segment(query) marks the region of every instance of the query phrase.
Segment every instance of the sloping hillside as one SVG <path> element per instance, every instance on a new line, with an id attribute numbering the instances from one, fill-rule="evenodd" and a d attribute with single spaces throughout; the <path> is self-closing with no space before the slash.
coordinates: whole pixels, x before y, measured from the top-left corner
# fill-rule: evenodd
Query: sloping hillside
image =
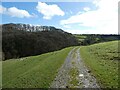
<path id="1" fill-rule="evenodd" d="M 2 82 L 3 80 L 2 84 L 3 82 L 3 88 L 16 88 L 14 87 L 21 88 L 47 88 L 49 87 L 51 83 L 54 79 L 58 71 L 58 70 L 64 62 L 68 54 L 72 48 L 73 47 L 68 47 L 70 48 L 66 48 L 59 51 L 48 53 L 36 56 L 27 57 L 18 59 L 14 59 L 3 61 L 3 77 Z"/>
<path id="2" fill-rule="evenodd" d="M 112 42 L 108 42 L 96 44 L 88 46 L 81 47 L 80 51 L 81 55 L 82 58 L 86 65 L 87 66 L 91 69 L 92 73 L 94 73 L 97 78 L 101 84 L 102 86 L 100 87 L 106 88 L 104 87 L 114 88 L 118 88 L 118 64 L 120 61 L 120 57 L 118 55 L 120 52 L 118 50 L 118 41 L 110 41 Z"/>
<path id="3" fill-rule="evenodd" d="M 115 40 L 120 40 L 120 36 L 116 34 L 108 34 L 110 35 L 104 34 L 74 34 L 74 36 L 78 39 L 79 45 L 89 45 L 102 42 L 114 41 Z"/>
<path id="4" fill-rule="evenodd" d="M 44 53 L 50 52 L 52 51 L 59 50 L 66 47 L 71 46 L 77 45 L 78 42 L 77 41 L 75 37 L 71 34 L 63 31 L 63 30 L 55 28 L 56 27 L 46 26 L 32 26 L 24 24 L 4 24 L 6 25 L 2 25 L 3 30 L 2 34 L 2 38 L 3 60 L 14 58 L 18 58 L 28 56 L 38 55 Z"/>
<path id="5" fill-rule="evenodd" d="M 14 87 L 21 88 L 46 88 L 50 87 L 55 88 L 101 88 L 118 88 L 118 64 L 120 59 L 118 55 L 119 54 L 118 47 L 118 41 L 110 41 L 112 42 L 108 42 L 91 45 L 87 46 L 83 46 L 79 47 L 80 46 L 75 47 L 71 47 L 67 48 L 57 51 L 40 55 L 36 56 L 27 57 L 18 59 L 14 59 L 3 61 L 3 88 L 16 88 Z"/>

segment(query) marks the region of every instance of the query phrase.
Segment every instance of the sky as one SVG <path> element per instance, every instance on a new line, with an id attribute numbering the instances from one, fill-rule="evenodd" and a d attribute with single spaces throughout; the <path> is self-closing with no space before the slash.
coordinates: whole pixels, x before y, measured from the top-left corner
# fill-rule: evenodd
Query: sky
<path id="1" fill-rule="evenodd" d="M 0 15 L 2 15 L 2 24 L 9 23 L 20 23 L 36 25 L 49 26 L 53 26 L 57 28 L 60 28 L 70 33 L 77 34 L 118 34 L 118 1 L 120 1 L 120 0 L 93 0 L 90 2 L 39 2 L 41 1 L 35 2 L 2 2 L 2 4 L 0 6 Z"/>

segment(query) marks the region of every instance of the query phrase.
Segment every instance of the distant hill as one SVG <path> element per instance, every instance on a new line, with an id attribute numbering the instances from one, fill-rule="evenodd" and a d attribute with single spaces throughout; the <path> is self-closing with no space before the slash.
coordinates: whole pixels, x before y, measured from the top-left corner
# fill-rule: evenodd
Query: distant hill
<path id="1" fill-rule="evenodd" d="M 105 42 L 109 41 L 120 40 L 120 36 L 116 34 L 108 34 L 110 35 L 104 34 L 75 34 L 74 36 L 76 37 L 79 43 L 79 45 L 88 45 L 96 43 Z"/>
<path id="2" fill-rule="evenodd" d="M 70 46 L 78 45 L 78 42 L 75 37 L 71 34 L 66 32 L 61 29 L 58 29 L 54 27 L 50 26 L 35 26 L 28 24 L 15 24 L 11 23 L 9 24 L 5 24 L 1 25 L 2 27 L 2 38 L 3 60 L 14 58 L 18 58 L 28 56 L 38 55 L 44 53 L 53 51 L 57 50 Z"/>

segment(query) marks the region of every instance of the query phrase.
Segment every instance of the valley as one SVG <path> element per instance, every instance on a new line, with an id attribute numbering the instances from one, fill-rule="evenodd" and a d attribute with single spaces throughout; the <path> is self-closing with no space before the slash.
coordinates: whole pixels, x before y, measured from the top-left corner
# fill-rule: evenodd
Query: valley
<path id="1" fill-rule="evenodd" d="M 107 42 L 95 44 L 87 46 L 77 46 L 66 48 L 61 50 L 48 53 L 36 56 L 25 57 L 23 58 L 18 59 L 14 59 L 3 61 L 3 88 L 52 88 L 118 88 L 118 65 L 119 61 L 118 50 L 118 41 L 109 41 L 111 42 Z"/>
<path id="2" fill-rule="evenodd" d="M 61 89 L 70 90 L 74 89 L 87 90 L 120 90 L 120 74 L 119 70 L 120 66 L 120 40 L 119 21 L 118 19 L 120 15 L 120 0 L 61 0 L 14 0 L 1 0 L 0 9 L 1 20 L 0 25 L 0 59 L 0 88 L 3 90 L 18 90 L 16 89 L 25 90 L 49 90 L 53 89 L 57 90 Z"/>

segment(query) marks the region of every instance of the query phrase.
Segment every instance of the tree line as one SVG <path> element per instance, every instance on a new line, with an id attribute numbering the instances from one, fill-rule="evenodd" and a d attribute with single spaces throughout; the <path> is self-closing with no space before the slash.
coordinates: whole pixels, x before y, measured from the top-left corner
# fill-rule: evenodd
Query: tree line
<path id="1" fill-rule="evenodd" d="M 106 35 L 100 34 L 81 34 L 81 36 L 85 36 L 86 38 L 83 39 L 85 40 L 79 41 L 79 45 L 90 45 L 96 43 L 105 42 L 109 41 L 120 40 L 120 36 L 116 34 L 110 34 Z M 79 39 L 79 38 L 78 37 L 78 39 Z"/>
<path id="2" fill-rule="evenodd" d="M 3 28 L 2 33 L 2 46 L 3 60 L 14 58 L 26 57 L 27 56 L 40 55 L 40 54 L 49 52 L 62 49 L 63 48 L 71 46 L 78 45 L 78 42 L 75 37 L 71 34 L 58 29 L 54 28 L 54 30 L 49 31 L 47 30 L 43 31 L 29 32 L 31 31 L 18 30 L 13 28 L 14 26 L 15 25 L 11 25 L 7 24 L 9 25 L 2 25 Z"/>

